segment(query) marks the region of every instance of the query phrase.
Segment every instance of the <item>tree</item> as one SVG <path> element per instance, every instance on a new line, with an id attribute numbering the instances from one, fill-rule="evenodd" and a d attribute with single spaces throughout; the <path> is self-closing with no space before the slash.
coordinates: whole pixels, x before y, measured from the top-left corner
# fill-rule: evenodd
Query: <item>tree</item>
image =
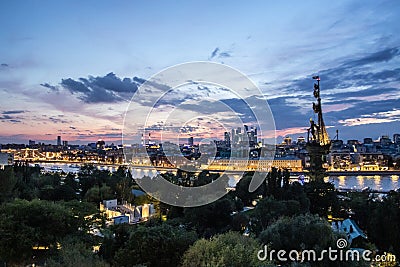
<path id="1" fill-rule="evenodd" d="M 368 235 L 371 240 L 382 250 L 391 252 L 396 254 L 398 259 L 400 256 L 400 246 L 399 242 L 400 238 L 400 227 L 398 223 L 396 223 L 400 221 L 400 192 L 391 191 L 383 200 L 382 202 L 371 202 L 368 207 L 369 214 L 367 224 Z"/>
<path id="2" fill-rule="evenodd" d="M 13 194 L 13 191 L 17 182 L 17 180 L 14 174 L 13 168 L 9 166 L 5 166 L 4 170 L 0 170 L 0 203 L 7 200 L 11 198 Z"/>
<path id="3" fill-rule="evenodd" d="M 140 226 L 133 228 L 128 239 L 123 247 L 116 252 L 115 259 L 116 266 L 131 266 L 139 264 L 142 264 L 149 267 L 158 266 L 162 267 L 167 266 L 178 266 L 183 254 L 197 239 L 195 232 L 182 229 L 163 224 L 162 225 L 151 227 L 146 227 Z"/>
<path id="4" fill-rule="evenodd" d="M 56 255 L 52 256 L 48 261 L 47 259 L 46 265 L 50 267 L 63 267 L 88 266 L 105 267 L 110 265 L 103 260 L 102 260 L 96 255 L 92 251 L 91 247 L 86 244 L 76 240 L 70 240 L 61 243 L 61 249 L 57 251 Z"/>
<path id="5" fill-rule="evenodd" d="M 239 212 L 232 216 L 231 228 L 233 231 L 237 231 L 243 233 L 247 226 L 249 222 L 249 218 L 248 217 L 245 213 L 241 212 Z"/>
<path id="6" fill-rule="evenodd" d="M 283 217 L 274 222 L 265 230 L 261 233 L 259 238 L 262 243 L 269 246 L 269 252 L 273 249 L 276 251 L 282 250 L 289 251 L 293 250 L 300 251 L 305 249 L 310 250 L 315 250 L 317 254 L 315 255 L 320 255 L 321 251 L 329 247 L 336 248 L 336 241 L 338 237 L 333 231 L 327 221 L 316 215 L 306 214 L 308 215 L 301 215 L 293 217 Z M 329 262 L 325 261 L 320 262 L 312 262 L 313 266 L 328 266 Z"/>
<path id="7" fill-rule="evenodd" d="M 195 244 L 188 249 L 183 256 L 182 263 L 182 267 L 191 267 L 210 266 L 217 267 L 228 266 L 232 267 L 253 266 L 265 266 L 266 263 L 257 259 L 257 252 L 261 249 L 261 245 L 253 238 L 244 236 L 236 232 L 229 232 L 227 233 L 215 236 L 210 240 L 202 239 L 198 240 Z"/>
<path id="8" fill-rule="evenodd" d="M 234 209 L 234 204 L 232 200 L 228 196 L 211 203 L 203 206 L 191 208 L 184 208 L 184 216 L 185 220 L 188 224 L 196 229 L 200 235 L 211 235 L 228 229 L 232 219 L 231 215 Z"/>
<path id="9" fill-rule="evenodd" d="M 310 203 L 309 199 L 304 191 L 304 186 L 297 182 L 293 182 L 293 183 L 285 187 L 284 185 L 284 189 L 282 193 L 280 200 L 294 200 L 299 202 L 300 204 L 300 208 L 303 213 L 309 212 Z"/>
<path id="10" fill-rule="evenodd" d="M 68 173 L 64 180 L 64 184 L 69 186 L 74 189 L 72 190 L 78 191 L 79 187 L 79 183 L 75 180 L 76 178 L 74 173 Z"/>
<path id="11" fill-rule="evenodd" d="M 70 186 L 66 184 L 62 185 L 60 185 L 55 187 L 54 190 L 54 194 L 52 198 L 52 199 L 57 201 L 61 200 L 68 201 L 72 200 L 77 199 L 77 195 L 75 190 Z"/>
<path id="12" fill-rule="evenodd" d="M 338 209 L 339 205 L 338 203 L 337 194 L 333 184 L 331 183 L 326 183 L 322 181 L 312 181 L 305 185 L 305 191 L 307 195 L 310 200 L 310 212 L 313 213 L 318 214 L 323 217 L 327 217 L 329 210 L 333 210 L 334 212 Z"/>
<path id="13" fill-rule="evenodd" d="M 66 210 L 62 205 L 46 201 L 36 200 L 29 202 L 25 200 L 16 200 L 12 202 L 4 204 L 0 207 L 0 232 L 0 258 L 12 263 L 22 263 L 33 255 L 32 246 L 46 246 L 53 249 L 66 235 L 82 235 L 86 234 L 77 230 L 84 225 L 84 221 L 76 217 L 70 210 Z"/>
<path id="14" fill-rule="evenodd" d="M 277 219 L 282 216 L 292 216 L 300 213 L 301 211 L 299 202 L 294 200 L 282 201 L 276 200 L 272 197 L 268 197 L 259 201 L 251 215 L 251 230 L 258 235 L 262 231 L 266 229 L 271 223 Z"/>
<path id="15" fill-rule="evenodd" d="M 88 190 L 85 195 L 85 199 L 90 202 L 98 203 L 103 201 L 103 200 L 116 198 L 115 197 L 112 193 L 110 187 L 104 184 L 100 187 L 96 185 Z"/>
<path id="16" fill-rule="evenodd" d="M 251 204 L 253 200 L 258 198 L 258 196 L 263 195 L 265 195 L 265 183 L 262 183 L 255 191 L 251 192 L 249 192 L 249 188 L 251 180 L 253 179 L 253 175 L 251 173 L 242 177 L 236 185 L 235 195 L 242 200 L 244 205 L 251 205 Z"/>
<path id="17" fill-rule="evenodd" d="M 131 202 L 133 199 L 132 188 L 134 184 L 134 182 L 129 172 L 124 168 L 119 167 L 116 173 L 111 176 L 117 178 L 117 182 L 115 186 L 115 190 L 117 194 L 117 198 L 121 200 L 122 201 L 126 201 Z"/>
<path id="18" fill-rule="evenodd" d="M 197 178 L 194 182 L 194 186 L 202 186 L 210 183 L 214 180 L 218 179 L 220 175 L 218 174 L 213 174 L 208 171 L 208 170 L 204 170 L 198 174 Z"/>

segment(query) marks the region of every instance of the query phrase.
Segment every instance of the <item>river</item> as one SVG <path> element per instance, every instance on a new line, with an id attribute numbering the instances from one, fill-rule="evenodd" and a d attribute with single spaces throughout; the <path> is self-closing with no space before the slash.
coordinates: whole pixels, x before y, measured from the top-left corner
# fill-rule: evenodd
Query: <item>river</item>
<path id="1" fill-rule="evenodd" d="M 357 175 L 352 174 L 350 175 L 334 176 L 326 177 L 325 181 L 334 183 L 335 187 L 339 189 L 351 189 L 360 190 L 368 187 L 373 190 L 382 191 L 386 191 L 395 190 L 400 188 L 400 180 L 398 175 L 385 174 L 375 175 Z M 60 171 L 78 173 L 81 165 L 62 163 L 40 163 L 39 165 L 44 168 L 44 171 L 53 172 L 62 172 Z M 154 177 L 157 173 L 157 171 L 151 169 L 136 167 L 134 167 L 131 171 L 133 178 L 141 178 L 144 176 Z M 233 186 L 241 179 L 240 175 L 232 174 L 228 174 L 230 180 L 228 185 Z M 103 165 L 97 165 L 97 168 L 103 170 L 114 171 L 118 168 L 117 166 Z"/>

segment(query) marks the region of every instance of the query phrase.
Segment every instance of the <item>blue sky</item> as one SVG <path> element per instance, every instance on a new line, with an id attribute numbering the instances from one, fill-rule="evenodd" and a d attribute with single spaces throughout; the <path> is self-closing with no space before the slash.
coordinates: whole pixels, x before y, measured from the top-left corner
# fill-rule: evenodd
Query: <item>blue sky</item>
<path id="1" fill-rule="evenodd" d="M 322 81 L 322 92 L 326 123 L 332 137 L 338 128 L 343 139 L 370 137 L 377 138 L 381 135 L 399 132 L 400 107 L 399 103 L 400 75 L 400 1 L 235 1 L 117 1 L 0 1 L 0 8 L 0 143 L 15 142 L 26 143 L 28 139 L 55 141 L 57 134 L 68 140 L 85 142 L 102 138 L 119 142 L 123 124 L 123 116 L 129 100 L 141 82 L 165 68 L 188 61 L 211 61 L 225 64 L 241 71 L 256 83 L 267 99 L 275 119 L 278 137 L 288 134 L 293 136 L 304 135 L 311 112 L 313 74 L 320 74 Z M 194 104 L 185 106 L 188 111 L 201 113 L 202 108 Z M 234 101 L 227 96 L 226 101 Z"/>

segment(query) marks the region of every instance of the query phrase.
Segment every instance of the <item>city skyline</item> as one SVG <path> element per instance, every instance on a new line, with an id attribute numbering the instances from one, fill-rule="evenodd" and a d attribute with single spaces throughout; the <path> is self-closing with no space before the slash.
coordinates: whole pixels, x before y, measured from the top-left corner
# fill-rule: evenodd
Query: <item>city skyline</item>
<path id="1" fill-rule="evenodd" d="M 308 119 L 312 116 L 312 75 L 318 74 L 321 78 L 322 109 L 331 139 L 338 128 L 341 139 L 377 138 L 397 133 L 400 125 L 399 94 L 400 84 L 400 42 L 398 20 L 400 13 L 399 3 L 395 1 L 331 3 L 327 1 L 273 3 L 255 2 L 251 4 L 222 2 L 217 4 L 168 2 L 153 6 L 149 3 L 133 2 L 122 2 L 118 5 L 106 2 L 96 2 L 96 9 L 89 3 L 43 1 L 40 6 L 34 2 L 11 1 L 0 3 L 0 18 L 3 28 L 0 38 L 0 49 L 7 52 L 0 57 L 0 143 L 27 143 L 29 139 L 55 143 L 58 135 L 72 143 L 87 143 L 101 138 L 109 142 L 120 143 L 124 112 L 133 94 L 144 81 L 165 68 L 188 61 L 212 61 L 234 67 L 249 77 L 260 89 L 267 100 L 275 120 L 277 137 L 307 135 Z M 195 83 L 169 96 L 158 108 L 163 111 L 176 105 L 193 116 L 216 114 L 226 125 L 233 126 L 233 120 L 216 104 L 222 102 L 238 107 L 238 101 L 232 95 L 221 93 L 220 88 L 200 87 Z M 196 138 L 203 138 L 211 128 L 198 121 L 184 128 Z M 240 113 L 245 123 L 252 122 L 251 115 L 240 108 L 235 112 Z M 200 100 L 193 92 L 193 87 L 214 99 Z M 215 126 L 215 130 L 222 139 L 225 128 Z M 215 108 L 204 113 L 204 106 Z M 156 118 L 151 126 L 160 127 Z M 181 131 L 171 124 L 173 131 Z"/>

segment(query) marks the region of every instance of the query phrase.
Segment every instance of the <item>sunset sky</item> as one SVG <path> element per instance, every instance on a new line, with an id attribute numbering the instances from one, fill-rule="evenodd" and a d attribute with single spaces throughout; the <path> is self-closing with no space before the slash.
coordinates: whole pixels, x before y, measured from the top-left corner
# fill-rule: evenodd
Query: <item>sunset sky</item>
<path id="1" fill-rule="evenodd" d="M 102 138 L 109 142 L 120 143 L 124 116 L 130 100 L 136 101 L 134 94 L 145 80 L 168 67 L 190 61 L 211 61 L 231 66 L 249 77 L 260 89 L 266 99 L 274 117 L 278 139 L 288 134 L 294 137 L 305 134 L 309 119 L 314 116 L 312 110 L 312 76 L 317 74 L 321 77 L 324 117 L 332 138 L 337 128 L 342 139 L 359 139 L 400 133 L 400 1 L 392 1 L 159 1 L 0 1 L 0 143 L 26 143 L 29 139 L 54 143 L 58 135 L 73 143 L 85 143 Z M 211 127 L 194 120 L 188 126 L 186 117 L 180 121 L 187 135 L 194 134 L 197 138 L 208 137 L 213 126 L 221 139 L 223 129 L 217 125 L 226 123 L 227 128 L 235 126 L 226 120 L 226 112 L 216 108 L 221 102 L 238 108 L 238 100 L 231 94 L 222 95 L 220 89 L 201 87 L 194 83 L 183 92 L 168 95 L 157 111 L 162 112 L 179 104 L 182 112 L 172 115 L 179 119 L 180 114 L 193 114 L 193 118 L 215 114 L 217 122 Z M 205 100 L 200 92 L 208 91 L 207 98 L 219 92 L 217 98 Z M 252 117 L 244 110 L 240 110 L 240 117 Z M 182 132 L 179 126 L 170 124 L 171 129 Z M 144 116 L 137 102 L 137 116 Z"/>

